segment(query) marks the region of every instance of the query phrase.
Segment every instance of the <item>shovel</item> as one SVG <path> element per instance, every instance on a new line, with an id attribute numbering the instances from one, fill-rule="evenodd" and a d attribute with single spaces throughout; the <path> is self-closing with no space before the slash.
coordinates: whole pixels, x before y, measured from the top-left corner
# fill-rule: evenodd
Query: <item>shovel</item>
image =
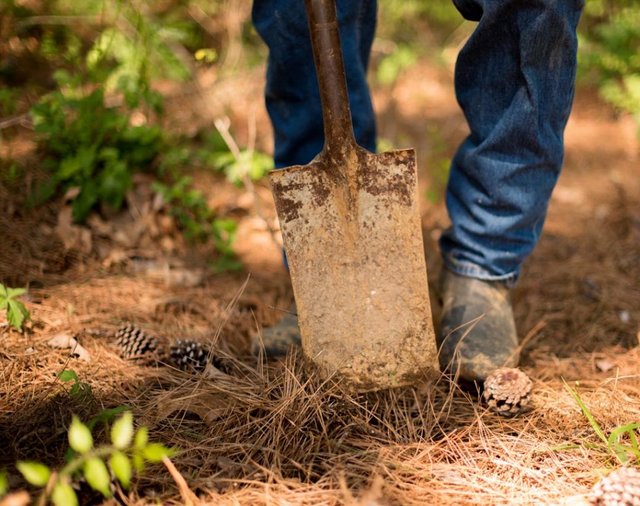
<path id="1" fill-rule="evenodd" d="M 271 171 L 270 180 L 283 235 L 296 303 L 304 354 L 314 362 L 323 377 L 338 376 L 352 391 L 368 391 L 411 384 L 438 368 L 437 355 L 428 292 L 427 277 L 417 196 L 417 177 L 415 153 L 412 149 L 373 154 L 355 144 L 334 0 L 305 0 L 323 111 L 325 143 L 323 150 L 309 164 Z"/>

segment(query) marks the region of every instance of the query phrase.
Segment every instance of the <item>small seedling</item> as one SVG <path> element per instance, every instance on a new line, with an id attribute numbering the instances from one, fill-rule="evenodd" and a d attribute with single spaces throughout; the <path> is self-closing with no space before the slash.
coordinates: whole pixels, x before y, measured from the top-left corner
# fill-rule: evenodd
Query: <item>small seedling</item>
<path id="1" fill-rule="evenodd" d="M 10 288 L 0 283 L 0 310 L 6 310 L 7 320 L 11 326 L 20 331 L 22 330 L 23 323 L 30 318 L 30 314 L 22 302 L 16 298 L 25 294 L 26 290 L 22 288 Z"/>
<path id="2" fill-rule="evenodd" d="M 80 503 L 72 484 L 82 477 L 94 489 L 107 498 L 112 497 L 111 473 L 124 489 L 128 489 L 134 472 L 141 473 L 146 463 L 157 463 L 172 455 L 174 451 L 161 444 L 148 442 L 148 429 L 144 426 L 134 432 L 133 417 L 130 412 L 126 412 L 112 424 L 110 435 L 110 444 L 95 447 L 90 427 L 82 423 L 77 417 L 73 417 L 68 433 L 69 448 L 75 453 L 64 467 L 58 470 L 53 470 L 41 463 L 32 461 L 20 461 L 15 465 L 26 481 L 32 485 L 42 489 L 39 503 L 50 501 L 56 506 L 76 506 Z"/>
<path id="3" fill-rule="evenodd" d="M 57 375 L 59 379 L 64 382 L 73 382 L 69 393 L 72 397 L 77 398 L 83 397 L 92 393 L 91 386 L 87 383 L 80 380 L 77 374 L 74 370 L 70 369 L 65 369 Z"/>
<path id="4" fill-rule="evenodd" d="M 640 447 L 639 443 L 640 435 L 640 423 L 631 423 L 619 426 L 613 429 L 608 437 L 587 406 L 577 391 L 564 382 L 565 388 L 577 403 L 589 423 L 598 437 L 602 442 L 606 448 L 607 452 L 611 454 L 623 465 L 627 464 L 630 460 L 640 462 Z"/>

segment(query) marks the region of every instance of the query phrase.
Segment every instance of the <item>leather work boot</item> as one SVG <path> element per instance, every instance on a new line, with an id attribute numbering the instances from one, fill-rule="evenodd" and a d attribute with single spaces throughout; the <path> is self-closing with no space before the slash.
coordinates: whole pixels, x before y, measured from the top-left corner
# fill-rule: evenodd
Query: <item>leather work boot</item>
<path id="1" fill-rule="evenodd" d="M 443 305 L 440 327 L 437 337 L 440 365 L 442 370 L 458 376 L 461 380 L 470 382 L 477 381 L 482 382 L 494 370 L 501 367 L 516 367 L 519 360 L 518 340 L 507 286 L 503 282 L 485 281 L 458 275 L 444 268 L 441 281 Z"/>
<path id="2" fill-rule="evenodd" d="M 301 346 L 301 341 L 300 332 L 298 326 L 297 309 L 294 301 L 283 318 L 274 326 L 267 328 L 262 331 L 262 339 L 258 336 L 253 336 L 252 347 L 252 354 L 257 355 L 263 346 L 266 357 L 273 358 L 282 357 L 286 355 L 290 346 Z"/>

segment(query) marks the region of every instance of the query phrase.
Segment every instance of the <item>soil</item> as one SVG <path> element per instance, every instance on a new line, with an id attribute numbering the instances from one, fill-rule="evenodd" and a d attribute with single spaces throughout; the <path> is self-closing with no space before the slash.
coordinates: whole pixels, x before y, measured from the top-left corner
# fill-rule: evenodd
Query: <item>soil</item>
<path id="1" fill-rule="evenodd" d="M 320 381 L 295 349 L 283 361 L 267 362 L 250 354 L 250 337 L 276 322 L 290 306 L 292 294 L 280 251 L 278 227 L 267 181 L 257 183 L 254 192 L 238 189 L 210 172 L 197 174 L 197 183 L 219 214 L 236 218 L 239 225 L 235 248 L 244 265 L 243 271 L 217 273 L 210 267 L 217 255 L 210 246 L 192 246 L 182 238 L 164 206 L 155 199 L 148 180 L 138 177 L 126 211 L 106 217 L 95 216 L 82 228 L 68 221 L 68 206 L 63 199 L 42 208 L 28 209 L 22 204 L 32 182 L 0 184 L 0 283 L 30 288 L 25 299 L 34 320 L 23 335 L 0 325 L 0 468 L 7 468 L 12 488 L 24 487 L 13 466 L 17 459 L 38 459 L 56 467 L 64 460 L 67 428 L 73 412 L 85 420 L 107 408 L 130 405 L 137 423 L 149 426 L 152 439 L 180 449 L 172 460 L 191 492 L 180 488 L 161 465 L 137 477 L 130 492 L 117 493 L 124 504 L 170 503 L 225 504 L 568 504 L 583 497 L 604 472 L 621 464 L 597 436 L 563 383 L 575 386 L 605 433 L 640 418 L 640 148 L 633 119 L 615 114 L 589 89 L 580 89 L 567 130 L 565 167 L 550 204 L 545 230 L 512 295 L 523 349 L 522 368 L 534 381 L 531 411 L 511 420 L 486 410 L 474 393 L 463 392 L 443 378 L 411 388 L 359 396 L 343 391 L 340 383 Z M 421 180 L 423 224 L 434 315 L 438 315 L 436 287 L 440 265 L 436 241 L 448 222 L 443 203 L 443 168 L 465 134 L 465 123 L 453 96 L 451 70 L 423 61 L 406 71 L 392 89 L 374 90 L 381 137 L 392 141 L 394 148 L 416 147 Z M 191 129 L 209 126 L 212 116 L 228 114 L 239 145 L 246 143 L 255 122 L 259 148 L 270 150 L 269 124 L 261 103 L 262 69 L 195 96 L 174 98 L 166 109 Z M 224 374 L 204 375 L 128 362 L 118 357 L 113 335 L 122 322 L 132 322 L 165 341 L 188 337 L 211 346 L 227 363 Z M 2 149 L 26 163 L 38 164 L 27 130 Z M 69 350 L 49 347 L 48 341 L 59 333 L 74 335 L 90 355 L 90 361 L 79 360 Z M 77 396 L 55 376 L 64 369 L 73 369 L 90 388 Z M 83 491 L 85 504 L 101 501 Z M 204 98 L 214 105 L 204 108 L 197 105 Z"/>

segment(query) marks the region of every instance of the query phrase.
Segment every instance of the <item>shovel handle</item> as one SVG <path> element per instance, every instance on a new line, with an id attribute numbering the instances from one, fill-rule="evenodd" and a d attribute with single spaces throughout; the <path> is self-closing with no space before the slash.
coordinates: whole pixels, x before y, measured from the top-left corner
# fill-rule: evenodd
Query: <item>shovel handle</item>
<path id="1" fill-rule="evenodd" d="M 325 142 L 322 155 L 334 160 L 344 159 L 357 148 L 351 116 L 343 58 L 341 47 L 335 0 L 305 0 L 315 64 L 317 75 L 322 106 Z"/>

